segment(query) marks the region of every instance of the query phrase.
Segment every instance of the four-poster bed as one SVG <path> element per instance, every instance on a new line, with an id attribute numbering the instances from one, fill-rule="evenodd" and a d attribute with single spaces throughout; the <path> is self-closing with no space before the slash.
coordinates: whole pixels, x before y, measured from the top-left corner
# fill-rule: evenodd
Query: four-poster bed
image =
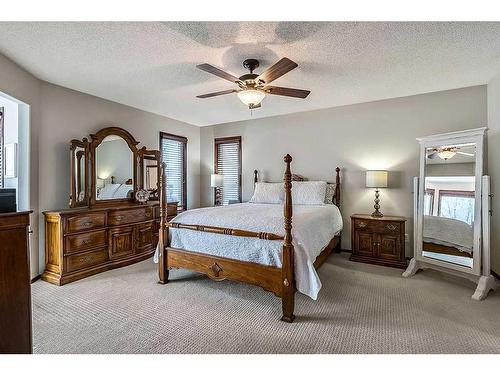
<path id="1" fill-rule="evenodd" d="M 166 201 L 163 194 L 166 183 L 166 178 L 164 165 L 161 174 L 161 219 L 159 245 L 159 283 L 164 284 L 168 282 L 169 268 L 183 268 L 206 274 L 210 278 L 217 281 L 228 279 L 247 283 L 259 286 L 281 298 L 283 314 L 281 320 L 292 323 L 294 319 L 294 300 L 296 289 L 296 267 L 294 257 L 294 245 L 292 241 L 292 175 L 290 165 L 293 159 L 289 154 L 283 158 L 286 165 L 284 176 L 284 203 L 279 206 L 283 211 L 283 222 L 284 230 L 283 234 L 270 231 L 260 231 L 246 230 L 223 226 L 215 226 L 198 223 L 167 222 L 166 215 Z M 226 236 L 269 241 L 283 241 L 281 250 L 280 265 L 269 265 L 251 261 L 245 261 L 203 252 L 177 248 L 172 247 L 171 242 L 172 232 L 180 229 L 208 233 L 204 236 L 225 235 L 224 238 L 218 237 L 221 242 Z M 334 248 L 340 248 L 340 231 L 331 236 L 326 237 L 328 244 L 320 249 L 313 260 L 313 266 L 316 270 L 322 265 Z M 340 168 L 336 168 L 336 180 L 332 203 L 338 207 L 334 207 L 337 213 L 340 202 Z M 232 211 L 238 208 L 225 206 L 227 208 L 209 208 Z M 298 208 L 298 219 L 303 217 L 302 212 L 305 208 Z M 320 215 L 316 220 L 322 220 L 325 216 Z M 311 217 L 312 208 L 306 213 Z M 257 172 L 253 182 L 257 183 Z M 315 207 L 316 210 L 327 209 Z M 256 250 L 248 248 L 248 251 Z"/>

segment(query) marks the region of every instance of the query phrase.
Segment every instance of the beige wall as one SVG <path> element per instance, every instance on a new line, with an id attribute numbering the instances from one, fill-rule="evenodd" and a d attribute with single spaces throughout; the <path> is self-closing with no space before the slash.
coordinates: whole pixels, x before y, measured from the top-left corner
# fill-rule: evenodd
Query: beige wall
<path id="1" fill-rule="evenodd" d="M 199 166 L 200 132 L 198 127 L 92 96 L 51 84 L 42 81 L 41 89 L 42 123 L 43 129 L 39 137 L 40 149 L 38 154 L 40 211 L 63 208 L 68 207 L 70 177 L 69 173 L 68 140 L 75 138 L 79 139 L 86 137 L 104 127 L 113 125 L 121 127 L 127 130 L 140 142 L 139 146 L 145 146 L 152 149 L 159 149 L 159 132 L 163 131 L 188 137 L 188 207 L 194 208 L 199 206 Z M 40 260 L 40 268 L 44 266 L 44 257 L 41 253 Z"/>
<path id="2" fill-rule="evenodd" d="M 386 214 L 401 215 L 408 218 L 407 229 L 411 239 L 412 219 L 412 178 L 418 174 L 418 146 L 415 137 L 485 126 L 487 122 L 486 86 L 473 87 L 328 109 L 206 127 L 201 129 L 201 206 L 211 205 L 213 198 L 209 178 L 213 165 L 213 139 L 216 137 L 242 135 L 243 199 L 247 200 L 251 197 L 253 186 L 253 169 L 259 169 L 264 179 L 271 181 L 281 181 L 284 168 L 283 157 L 287 152 L 293 155 L 292 172 L 302 174 L 310 179 L 334 180 L 334 170 L 337 165 L 342 168 L 342 208 L 345 228 L 342 243 L 343 248 L 350 249 L 350 215 L 354 213 L 372 213 L 374 192 L 364 187 L 364 170 L 369 169 L 389 169 L 391 189 L 384 189 L 381 194 L 382 211 Z M 408 255 L 413 254 L 410 244 L 407 250 Z"/>
<path id="3" fill-rule="evenodd" d="M 492 269 L 498 274 L 500 274 L 500 169 L 500 86 L 500 75 L 497 75 L 492 81 L 488 83 L 487 90 L 488 114 L 488 172 L 491 177 L 491 184 L 493 196 L 492 203 L 493 214 L 491 218 L 491 257 Z"/>
<path id="4" fill-rule="evenodd" d="M 32 241 L 32 272 L 33 276 L 43 271 L 45 262 L 44 258 L 43 211 L 47 210 L 67 208 L 69 199 L 69 150 L 68 141 L 74 138 L 81 139 L 105 126 L 116 125 L 128 130 L 139 141 L 141 146 L 158 149 L 160 131 L 186 136 L 188 140 L 188 207 L 199 207 L 199 181 L 200 129 L 195 126 L 68 89 L 38 80 L 11 61 L 0 55 L 0 90 L 17 99 L 30 105 L 31 113 L 31 181 L 30 185 L 31 197 L 30 205 L 34 212 L 32 219 L 34 234 Z"/>
<path id="5" fill-rule="evenodd" d="M 39 216 L 38 165 L 36 156 L 38 153 L 38 136 L 41 125 L 40 96 L 41 82 L 33 76 L 5 57 L 0 54 L 0 91 L 28 105 L 30 110 L 29 121 L 29 149 L 32 157 L 29 163 L 30 169 L 28 178 L 19 179 L 20 189 L 26 188 L 25 184 L 30 186 L 29 199 L 29 206 L 34 211 L 31 217 L 33 233 L 30 238 L 31 243 L 32 277 L 38 275 L 38 252 L 39 232 L 38 228 Z M 20 149 L 20 158 L 22 158 L 22 149 Z M 21 177 L 22 171 L 18 176 Z"/>

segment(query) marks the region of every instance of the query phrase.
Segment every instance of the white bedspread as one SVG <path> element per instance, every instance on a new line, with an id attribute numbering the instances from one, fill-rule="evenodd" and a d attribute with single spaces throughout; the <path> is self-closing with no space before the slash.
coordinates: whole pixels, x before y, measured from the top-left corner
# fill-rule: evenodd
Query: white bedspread
<path id="1" fill-rule="evenodd" d="M 295 270 L 297 290 L 315 300 L 321 287 L 321 282 L 313 264 L 315 259 L 328 244 L 331 239 L 342 230 L 343 226 L 342 218 L 339 209 L 334 205 L 293 205 L 292 237 L 295 253 Z M 257 238 L 240 237 L 173 228 L 169 231 L 171 240 L 171 247 L 244 261 L 279 267 L 282 265 L 281 255 L 283 241 L 262 240 Z M 196 224 L 262 232 L 269 232 L 284 236 L 283 204 L 267 204 L 243 203 L 217 207 L 213 207 L 189 210 L 178 215 L 173 221 L 185 224 Z"/>
<path id="2" fill-rule="evenodd" d="M 463 252 L 472 253 L 473 245 L 473 226 L 461 221 L 453 219 L 441 217 L 424 215 L 424 228 L 423 232 L 424 242 L 428 242 L 446 246 L 452 246 Z"/>

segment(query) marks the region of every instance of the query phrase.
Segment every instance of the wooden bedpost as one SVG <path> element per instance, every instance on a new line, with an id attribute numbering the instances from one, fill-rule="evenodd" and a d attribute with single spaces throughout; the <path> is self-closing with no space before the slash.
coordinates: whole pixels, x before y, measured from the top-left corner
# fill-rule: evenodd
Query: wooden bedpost
<path id="1" fill-rule="evenodd" d="M 169 277 L 168 264 L 167 248 L 169 245 L 169 236 L 167 222 L 167 198 L 165 193 L 166 181 L 166 163 L 161 163 L 161 167 L 160 192 L 160 221 L 159 244 L 159 258 L 158 265 L 159 283 L 164 284 L 168 283 L 168 275 Z"/>
<path id="2" fill-rule="evenodd" d="M 255 185 L 258 181 L 258 170 L 254 170 L 254 188 L 255 186 Z"/>
<path id="3" fill-rule="evenodd" d="M 336 170 L 336 175 L 335 194 L 335 200 L 334 204 L 338 207 L 340 208 L 340 168 L 338 167 L 336 167 L 335 172 Z"/>
<path id="4" fill-rule="evenodd" d="M 295 284 L 294 273 L 294 250 L 292 242 L 292 236 L 291 232 L 292 226 L 292 195 L 291 193 L 292 185 L 291 181 L 292 177 L 290 166 L 292 158 L 288 153 L 284 158 L 286 165 L 284 176 L 285 199 L 284 208 L 284 222 L 285 234 L 283 246 L 282 263 L 282 307 L 283 315 L 281 319 L 283 321 L 291 323 L 295 317 L 293 313 L 294 311 Z"/>

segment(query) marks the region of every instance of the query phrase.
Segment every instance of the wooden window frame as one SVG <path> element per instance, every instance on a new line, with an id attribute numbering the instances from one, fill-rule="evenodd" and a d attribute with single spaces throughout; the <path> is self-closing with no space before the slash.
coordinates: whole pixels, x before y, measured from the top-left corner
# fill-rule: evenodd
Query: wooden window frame
<path id="1" fill-rule="evenodd" d="M 475 191 L 452 190 L 451 190 L 439 190 L 438 201 L 438 216 L 441 216 L 441 197 L 444 196 L 453 196 L 462 197 L 475 198 Z"/>
<path id="2" fill-rule="evenodd" d="M 218 144 L 235 143 L 239 143 L 239 151 L 238 155 L 239 161 L 239 178 L 238 195 L 240 203 L 242 202 L 242 141 L 241 136 L 233 136 L 229 137 L 215 138 L 214 143 L 214 173 L 217 174 L 218 172 Z M 216 192 L 214 188 L 214 203 L 216 200 Z"/>
<path id="3" fill-rule="evenodd" d="M 430 211 L 430 215 L 432 216 L 434 211 L 434 207 L 435 193 L 435 189 L 431 189 L 427 188 L 424 193 L 425 194 L 431 195 L 432 199 L 431 200 Z"/>
<path id="4" fill-rule="evenodd" d="M 182 150 L 183 158 L 183 168 L 182 195 L 183 205 L 178 206 L 178 211 L 183 211 L 187 210 L 187 182 L 188 178 L 187 173 L 187 148 L 188 138 L 186 137 L 164 132 L 160 132 L 159 136 L 159 140 L 160 158 L 163 163 L 162 146 L 162 139 L 167 139 L 181 142 L 183 145 L 183 152 Z M 167 177 L 167 182 L 168 184 L 168 175 Z"/>

